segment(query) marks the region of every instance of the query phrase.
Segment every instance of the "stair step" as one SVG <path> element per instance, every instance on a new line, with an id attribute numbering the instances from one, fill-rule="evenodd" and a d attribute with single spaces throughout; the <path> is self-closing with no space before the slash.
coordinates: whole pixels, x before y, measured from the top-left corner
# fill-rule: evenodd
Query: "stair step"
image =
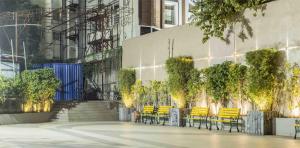
<path id="1" fill-rule="evenodd" d="M 112 103 L 107 102 L 95 101 L 90 101 L 86 102 L 78 103 L 69 108 L 67 104 L 57 104 L 52 110 L 52 111 L 58 113 L 52 119 L 53 122 L 58 122 L 79 121 L 117 121 L 119 117 L 118 118 L 118 114 L 117 105 Z"/>

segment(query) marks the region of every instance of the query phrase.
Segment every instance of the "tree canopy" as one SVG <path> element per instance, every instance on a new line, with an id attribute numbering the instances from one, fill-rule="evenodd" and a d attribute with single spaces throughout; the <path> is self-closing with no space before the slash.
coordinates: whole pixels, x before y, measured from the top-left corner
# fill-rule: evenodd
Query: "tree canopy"
<path id="1" fill-rule="evenodd" d="M 247 39 L 249 35 L 251 38 L 253 35 L 252 27 L 251 27 L 249 19 L 245 16 L 245 12 L 248 8 L 248 10 L 254 11 L 254 16 L 256 16 L 259 11 L 263 13 L 266 8 L 266 3 L 276 0 L 196 0 L 195 4 L 196 5 L 192 7 L 191 12 L 193 15 L 193 21 L 192 19 L 193 24 L 199 27 L 203 32 L 203 37 L 202 41 L 205 42 L 212 37 L 216 37 L 229 43 L 229 38 L 232 33 L 234 33 L 234 25 L 239 23 L 241 25 L 241 29 L 238 36 L 243 40 Z M 223 34 L 227 31 L 227 34 Z"/>

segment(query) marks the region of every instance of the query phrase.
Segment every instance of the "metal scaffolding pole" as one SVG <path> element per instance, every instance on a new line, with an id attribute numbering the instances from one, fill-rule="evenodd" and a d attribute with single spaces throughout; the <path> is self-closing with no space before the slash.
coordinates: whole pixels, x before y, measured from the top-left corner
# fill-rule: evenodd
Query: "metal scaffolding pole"
<path id="1" fill-rule="evenodd" d="M 25 42 L 23 40 L 23 44 L 24 58 L 25 70 L 27 70 L 27 58 L 26 51 Z"/>
<path id="2" fill-rule="evenodd" d="M 16 75 L 15 69 L 15 65 L 14 54 L 13 41 L 11 39 L 11 49 L 12 53 L 11 51 L 12 55 L 13 69 L 14 75 Z"/>

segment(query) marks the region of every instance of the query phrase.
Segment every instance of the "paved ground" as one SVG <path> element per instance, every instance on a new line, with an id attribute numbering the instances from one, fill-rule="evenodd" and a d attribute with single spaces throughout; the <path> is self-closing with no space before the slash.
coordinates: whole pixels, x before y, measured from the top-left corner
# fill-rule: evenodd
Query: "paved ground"
<path id="1" fill-rule="evenodd" d="M 208 147 L 217 148 L 262 148 L 266 147 L 271 148 L 293 148 L 300 147 L 300 140 L 293 140 L 292 138 L 269 136 L 252 136 L 235 133 L 230 134 L 224 131 L 218 132 L 215 131 L 211 132 L 205 129 L 199 130 L 195 128 L 182 128 L 155 126 L 116 122 L 95 122 L 91 123 L 56 123 L 34 124 L 12 125 L 4 125 L 0 126 L 0 147 L 7 148 L 21 147 L 30 148 L 46 148 L 50 147 L 83 148 L 118 147 L 145 147 L 150 148 L 159 147 L 182 148 L 195 147 L 210 148 Z"/>

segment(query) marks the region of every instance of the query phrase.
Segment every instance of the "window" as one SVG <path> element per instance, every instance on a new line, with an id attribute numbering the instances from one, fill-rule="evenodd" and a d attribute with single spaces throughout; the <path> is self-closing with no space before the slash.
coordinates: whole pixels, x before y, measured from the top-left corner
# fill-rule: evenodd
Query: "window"
<path id="1" fill-rule="evenodd" d="M 175 11 L 175 5 L 165 5 L 165 11 L 164 15 L 165 19 L 165 24 L 176 25 L 175 14 L 176 16 Z"/>
<path id="2" fill-rule="evenodd" d="M 141 31 L 140 35 L 142 35 L 146 34 L 151 33 L 151 27 L 141 27 L 141 29 L 140 27 Z"/>

